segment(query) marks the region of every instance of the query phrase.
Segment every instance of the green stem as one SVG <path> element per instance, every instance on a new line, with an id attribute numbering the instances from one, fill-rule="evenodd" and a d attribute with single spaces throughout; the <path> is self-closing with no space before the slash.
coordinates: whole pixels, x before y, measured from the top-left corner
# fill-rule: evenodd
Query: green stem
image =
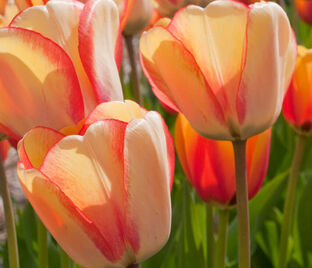
<path id="1" fill-rule="evenodd" d="M 206 225 L 207 229 L 207 267 L 209 268 L 214 267 L 214 251 L 215 245 L 214 232 L 213 209 L 211 206 L 207 205 L 206 208 L 206 213 L 207 221 Z"/>
<path id="2" fill-rule="evenodd" d="M 218 238 L 216 248 L 216 263 L 215 268 L 225 268 L 226 253 L 227 243 L 227 234 L 229 218 L 229 210 L 227 209 L 220 209 L 219 212 L 218 234 Z"/>
<path id="3" fill-rule="evenodd" d="M 297 183 L 299 178 L 300 168 L 306 144 L 307 139 L 304 135 L 299 135 L 298 138 L 293 158 L 289 175 L 287 193 L 285 202 L 284 207 L 284 213 L 282 226 L 281 233 L 280 246 L 279 257 L 278 268 L 284 268 L 287 266 L 288 256 L 287 257 L 288 249 L 288 240 L 291 233 L 292 224 L 292 220 L 294 216 L 295 199 Z"/>
<path id="4" fill-rule="evenodd" d="M 235 163 L 236 185 L 236 197 L 237 207 L 238 229 L 238 235 L 239 257 L 239 268 L 250 268 L 250 232 L 249 221 L 248 198 L 248 192 L 246 172 L 246 141 L 237 140 L 233 142 L 234 153 L 235 157 Z"/>
<path id="5" fill-rule="evenodd" d="M 0 154 L 0 189 L 1 195 L 3 199 L 4 212 L 5 216 L 5 222 L 7 233 L 8 244 L 9 260 L 9 267 L 12 268 L 18 268 L 19 266 L 19 260 L 16 231 L 12 202 L 9 191 L 6 177 L 1 156 Z"/>
<path id="6" fill-rule="evenodd" d="M 48 235 L 47 231 L 45 227 L 39 218 L 38 217 L 37 224 L 37 228 L 38 248 L 38 263 L 39 268 L 47 268 L 48 266 Z"/>
<path id="7" fill-rule="evenodd" d="M 64 250 L 60 247 L 61 263 L 61 268 L 69 268 L 70 263 L 70 259 L 69 257 Z"/>
<path id="8" fill-rule="evenodd" d="M 142 106 L 143 106 L 143 101 L 140 89 L 139 76 L 138 78 L 137 63 L 135 57 L 133 45 L 133 38 L 131 35 L 128 35 L 124 36 L 126 42 L 127 52 L 128 50 L 128 55 L 131 67 L 131 78 L 133 93 L 135 100 L 138 103 Z"/>

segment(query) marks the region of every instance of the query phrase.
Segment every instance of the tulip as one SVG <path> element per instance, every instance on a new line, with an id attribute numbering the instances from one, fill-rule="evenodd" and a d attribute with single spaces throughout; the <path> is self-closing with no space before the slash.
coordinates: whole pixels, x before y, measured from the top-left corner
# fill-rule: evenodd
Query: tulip
<path id="1" fill-rule="evenodd" d="M 147 112 L 134 102 L 110 102 L 101 104 L 89 115 L 81 129 L 80 135 L 65 136 L 61 133 L 45 127 L 38 127 L 29 131 L 18 144 L 18 152 L 21 160 L 18 165 L 18 176 L 25 194 L 41 219 L 56 240 L 72 259 L 84 267 L 124 267 L 141 262 L 158 251 L 167 241 L 170 231 L 171 217 L 170 188 L 172 183 L 174 166 L 174 153 L 172 139 L 161 116 L 155 112 Z"/>
<path id="2" fill-rule="evenodd" d="M 4 141 L 0 141 L 0 154 L 2 161 L 5 161 L 7 157 L 9 149 L 10 149 L 10 145 L 8 141 L 6 140 L 2 140 Z"/>
<path id="3" fill-rule="evenodd" d="M 6 27 L 17 14 L 19 11 L 17 7 L 14 3 L 6 1 L 7 0 L 1 0 L 0 3 L 0 27 Z"/>
<path id="4" fill-rule="evenodd" d="M 291 83 L 284 100 L 283 107 L 283 113 L 285 118 L 290 125 L 294 127 L 297 132 L 304 134 L 312 134 L 311 129 L 312 131 L 312 49 L 309 50 L 302 46 L 298 46 L 298 53 L 296 66 L 294 74 Z"/>
<path id="5" fill-rule="evenodd" d="M 309 24 L 312 24 L 312 1 L 308 0 L 295 0 L 295 6 L 299 15 L 302 20 Z"/>
<path id="6" fill-rule="evenodd" d="M 144 33 L 141 38 L 140 43 L 141 61 L 144 71 L 158 98 L 172 108 L 184 114 L 194 129 L 199 133 L 209 139 L 230 140 L 243 140 L 260 133 L 272 126 L 280 113 L 283 99 L 294 69 L 296 56 L 296 41 L 286 14 L 280 6 L 272 2 L 262 2 L 247 6 L 234 1 L 214 1 L 205 8 L 194 6 L 189 6 L 178 11 L 167 27 L 157 26 Z"/>
<path id="7" fill-rule="evenodd" d="M 128 0 L 132 2 L 132 6 L 129 12 L 123 32 L 126 35 L 134 35 L 140 32 L 148 25 L 152 18 L 153 12 L 154 10 L 152 2 L 149 0 Z M 119 0 L 119 2 L 124 2 L 126 1 L 121 1 Z"/>
<path id="8" fill-rule="evenodd" d="M 192 128 L 190 124 L 182 114 L 179 114 L 175 126 L 175 141 L 177 153 L 184 171 L 189 181 L 194 187 L 203 201 L 216 206 L 223 208 L 236 204 L 235 195 L 236 191 L 235 182 L 235 169 L 233 148 L 230 141 L 217 141 L 207 139 L 201 136 Z M 249 199 L 253 198 L 259 190 L 265 178 L 268 166 L 270 148 L 271 128 L 262 133 L 247 140 L 246 153 L 247 174 L 248 182 L 248 195 Z"/>
<path id="9" fill-rule="evenodd" d="M 91 0 L 85 5 L 78 2 L 51 1 L 44 6 L 37 6 L 24 10 L 11 22 L 10 27 L 0 29 L 0 98 L 2 102 L 0 106 L 0 131 L 17 141 L 29 130 L 36 126 L 46 126 L 56 130 L 79 123 L 96 105 L 104 101 L 123 100 L 122 91 L 114 57 L 116 42 L 119 31 L 118 8 L 112 0 Z"/>
<path id="10" fill-rule="evenodd" d="M 168 17 L 172 17 L 177 10 L 181 8 L 190 4 L 198 5 L 203 7 L 207 5 L 208 3 L 212 1 L 213 0 L 153 0 L 155 7 L 159 12 L 161 14 L 164 16 Z"/>

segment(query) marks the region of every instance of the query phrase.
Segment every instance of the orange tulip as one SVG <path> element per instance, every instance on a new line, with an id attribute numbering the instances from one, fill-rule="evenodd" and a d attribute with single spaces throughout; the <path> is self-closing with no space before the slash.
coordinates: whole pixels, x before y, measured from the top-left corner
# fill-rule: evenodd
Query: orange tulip
<path id="1" fill-rule="evenodd" d="M 312 129 L 312 49 L 309 50 L 302 46 L 298 46 L 298 53 L 296 66 L 294 74 L 291 83 L 284 100 L 283 109 L 283 113 L 285 118 L 297 131 L 301 133 L 310 134 Z"/>
<path id="2" fill-rule="evenodd" d="M 59 132 L 45 127 L 37 127 L 28 132 L 19 143 L 18 152 L 21 160 L 18 165 L 18 176 L 25 194 L 50 233 L 73 260 L 84 267 L 126 267 L 132 264 L 141 262 L 157 252 L 166 242 L 170 233 L 171 217 L 170 188 L 172 183 L 174 166 L 174 152 L 172 139 L 162 117 L 157 112 L 148 112 L 132 101 L 110 102 L 101 104 L 89 115 L 79 135 L 65 136 Z"/>
<path id="3" fill-rule="evenodd" d="M 248 7 L 243 4 L 233 1 L 214 1 L 204 9 L 197 6 L 189 6 L 178 11 L 167 27 L 157 26 L 144 33 L 140 39 L 141 62 L 145 73 L 157 97 L 172 108 L 184 114 L 194 129 L 206 138 L 227 140 L 244 139 L 262 132 L 271 126 L 280 114 L 283 98 L 290 81 L 294 69 L 296 57 L 296 41 L 286 14 L 280 6 L 272 2 L 260 2 Z"/>
<path id="4" fill-rule="evenodd" d="M 116 40 L 119 33 L 118 9 L 112 0 L 91 0 L 85 5 L 75 1 L 52 1 L 44 6 L 38 6 L 27 9 L 22 12 L 11 22 L 10 27 L 0 29 L 0 97 L 1 101 L 0 110 L 0 131 L 17 140 L 33 127 L 38 126 L 46 126 L 57 130 L 67 126 L 76 124 L 88 114 L 99 102 L 115 100 L 123 100 L 122 91 L 114 57 Z"/>
<path id="5" fill-rule="evenodd" d="M 309 24 L 312 24 L 312 1 L 308 0 L 295 0 L 295 4 L 297 11 L 299 15 L 302 20 Z"/>
<path id="6" fill-rule="evenodd" d="M 207 139 L 199 135 L 191 126 L 183 115 L 179 114 L 176 122 L 175 131 L 175 142 L 178 155 L 182 166 L 189 181 L 195 188 L 202 200 L 213 205 L 222 206 L 226 206 L 235 204 L 235 195 L 236 191 L 235 182 L 235 168 L 233 147 L 230 141 L 216 141 Z M 263 182 L 266 175 L 268 165 L 270 148 L 271 128 L 262 133 L 247 140 L 246 155 L 246 160 L 248 184 L 248 194 L 250 199 L 258 192 Z"/>
<path id="7" fill-rule="evenodd" d="M 4 141 L 0 141 L 0 152 L 1 160 L 4 161 L 6 160 L 8 153 L 8 152 L 10 148 L 10 143 L 6 140 L 2 140 Z"/>
<path id="8" fill-rule="evenodd" d="M 208 3 L 212 1 L 213 0 L 153 0 L 155 7 L 162 15 L 168 17 L 172 17 L 177 10 L 181 8 L 190 4 L 198 5 L 203 7 L 207 5 Z"/>

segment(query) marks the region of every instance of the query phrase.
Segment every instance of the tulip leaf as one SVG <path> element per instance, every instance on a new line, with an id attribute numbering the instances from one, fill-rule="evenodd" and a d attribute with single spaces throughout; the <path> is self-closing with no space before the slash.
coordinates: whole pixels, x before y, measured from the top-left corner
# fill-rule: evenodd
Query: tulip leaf
<path id="1" fill-rule="evenodd" d="M 285 178 L 287 177 L 288 171 L 282 173 L 267 183 L 259 192 L 249 203 L 250 221 L 250 225 L 251 247 L 253 252 L 255 249 L 255 237 L 258 231 L 263 227 L 267 217 L 269 213 L 273 211 L 274 206 L 276 205 L 280 198 L 280 194 L 286 186 L 286 182 Z M 237 240 L 237 219 L 235 218 L 231 223 L 229 229 L 228 243 L 228 247 L 227 252 L 229 261 L 233 264 L 237 262 L 238 251 Z"/>
<path id="2" fill-rule="evenodd" d="M 312 179 L 310 179 L 304 189 L 301 196 L 298 207 L 298 215 L 297 219 L 298 225 L 299 237 L 304 267 L 311 267 L 312 263 L 312 231 L 311 233 L 312 219 Z"/>

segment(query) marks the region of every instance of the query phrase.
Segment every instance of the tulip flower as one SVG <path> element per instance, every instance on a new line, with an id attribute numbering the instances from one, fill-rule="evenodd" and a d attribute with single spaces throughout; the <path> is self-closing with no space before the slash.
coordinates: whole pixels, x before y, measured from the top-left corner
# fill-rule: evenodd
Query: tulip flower
<path id="1" fill-rule="evenodd" d="M 235 196 L 236 191 L 235 186 L 235 168 L 233 147 L 230 141 L 217 141 L 207 139 L 201 136 L 192 128 L 190 124 L 182 114 L 179 114 L 176 122 L 175 131 L 175 139 L 176 149 L 182 166 L 187 177 L 196 190 L 203 201 L 209 204 L 224 208 L 232 205 L 236 203 Z M 259 190 L 264 180 L 267 170 L 269 158 L 271 133 L 271 128 L 262 133 L 247 140 L 246 153 L 247 176 L 248 182 L 248 196 L 250 200 Z"/>
<path id="2" fill-rule="evenodd" d="M 300 133 L 307 134 L 311 134 L 312 126 L 312 49 L 307 49 L 302 46 L 298 46 L 298 51 L 297 62 L 294 74 L 291 83 L 284 100 L 283 109 L 283 113 L 286 120 Z"/>
<path id="3" fill-rule="evenodd" d="M 302 20 L 309 24 L 312 24 L 312 1 L 308 0 L 295 0 L 295 6 L 299 15 Z"/>
<path id="4" fill-rule="evenodd" d="M 19 11 L 17 7 L 14 3 L 6 1 L 7 0 L 1 0 L 0 3 L 0 27 L 6 27 L 11 21 L 18 13 Z"/>
<path id="5" fill-rule="evenodd" d="M 157 252 L 167 241 L 170 231 L 171 218 L 170 189 L 172 183 L 174 166 L 174 153 L 172 139 L 160 115 L 155 112 L 147 112 L 134 102 L 111 102 L 100 104 L 87 118 L 79 135 L 65 136 L 61 133 L 45 127 L 37 127 L 29 131 L 18 144 L 18 152 L 21 160 L 18 165 L 18 176 L 25 194 L 41 219 L 56 240 L 73 260 L 84 267 L 127 267 L 132 264 L 139 263 Z"/>
<path id="6" fill-rule="evenodd" d="M 116 4 L 110 0 L 91 0 L 85 6 L 81 2 L 51 1 L 44 6 L 37 6 L 24 10 L 11 22 L 10 27 L 0 29 L 0 98 L 2 102 L 0 106 L 0 131 L 17 141 L 31 128 L 37 126 L 46 126 L 56 130 L 79 123 L 96 105 L 104 101 L 123 100 L 121 85 L 114 57 L 117 37 L 119 33 L 119 25 L 118 10 Z"/>
<path id="7" fill-rule="evenodd" d="M 132 2 L 132 5 L 131 10 L 128 6 L 129 13 L 124 27 L 123 32 L 126 35 L 134 35 L 142 31 L 148 24 L 151 21 L 154 9 L 151 0 L 128 0 Z M 121 1 L 119 0 L 119 2 L 124 2 L 126 1 Z"/>
<path id="8" fill-rule="evenodd" d="M 0 141 L 0 154 L 2 161 L 5 161 L 7 157 L 9 149 L 10 149 L 10 145 L 8 141 L 6 140 L 2 140 L 4 141 Z"/>
<path id="9" fill-rule="evenodd" d="M 184 114 L 194 129 L 206 138 L 224 140 L 243 140 L 260 133 L 272 126 L 280 113 L 283 99 L 294 69 L 296 57 L 296 41 L 286 14 L 280 6 L 272 2 L 261 2 L 249 6 L 233 1 L 214 1 L 205 8 L 194 6 L 189 6 L 177 12 L 167 27 L 157 26 L 144 33 L 141 38 L 140 43 L 141 61 L 144 71 L 158 98 L 172 108 Z"/>
<path id="10" fill-rule="evenodd" d="M 191 4 L 200 6 L 204 7 L 205 6 L 210 2 L 213 0 L 153 0 L 155 7 L 159 12 L 161 14 L 164 16 L 168 17 L 172 17 L 177 10 L 183 7 Z"/>

